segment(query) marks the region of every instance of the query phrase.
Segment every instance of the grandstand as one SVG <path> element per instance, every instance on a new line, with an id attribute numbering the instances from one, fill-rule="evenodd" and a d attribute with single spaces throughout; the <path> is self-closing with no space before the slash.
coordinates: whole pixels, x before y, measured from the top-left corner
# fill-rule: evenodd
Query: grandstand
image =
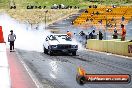
<path id="1" fill-rule="evenodd" d="M 97 27 L 98 29 L 101 25 L 102 27 L 102 29 L 106 29 L 106 25 L 107 25 L 107 29 L 114 29 L 116 26 L 117 30 L 120 29 L 120 25 L 123 23 L 125 25 L 130 21 L 128 20 L 132 19 L 132 7 L 130 6 L 121 6 L 113 8 L 112 6 L 101 6 L 97 8 L 87 8 L 86 11 L 83 12 L 78 18 L 73 21 L 73 24 L 76 26 L 80 26 L 82 25 L 86 27 L 90 27 L 91 25 Z M 123 22 L 122 19 L 124 16 L 125 20 Z"/>

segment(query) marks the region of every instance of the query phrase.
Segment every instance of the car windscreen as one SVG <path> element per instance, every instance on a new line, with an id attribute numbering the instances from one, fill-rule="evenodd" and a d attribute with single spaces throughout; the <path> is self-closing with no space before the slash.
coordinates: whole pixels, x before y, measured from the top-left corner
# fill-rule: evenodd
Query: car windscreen
<path id="1" fill-rule="evenodd" d="M 55 35 L 56 38 L 60 39 L 64 39 L 68 41 L 72 41 L 72 39 L 66 35 Z"/>

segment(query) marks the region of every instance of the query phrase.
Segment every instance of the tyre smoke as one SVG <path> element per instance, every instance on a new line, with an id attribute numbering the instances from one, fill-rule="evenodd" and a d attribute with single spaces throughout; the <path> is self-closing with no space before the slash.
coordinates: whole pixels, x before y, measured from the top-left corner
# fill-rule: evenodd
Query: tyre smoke
<path id="1" fill-rule="evenodd" d="M 8 15 L 4 13 L 2 14 L 0 14 L 0 26 L 2 26 L 4 37 L 4 38 L 6 42 L 7 47 L 9 48 L 8 35 L 10 34 L 10 30 L 13 30 L 16 35 L 15 48 L 20 49 L 32 51 L 35 51 L 42 52 L 43 50 L 42 46 L 45 38 L 47 35 L 51 34 L 50 32 L 45 30 L 46 29 L 43 29 L 45 25 L 41 24 L 38 24 L 37 29 L 34 27 L 35 25 L 31 27 L 31 25 L 29 23 L 25 22 L 26 23 L 22 22 L 24 23 L 15 20 L 15 19 L 12 18 Z"/>

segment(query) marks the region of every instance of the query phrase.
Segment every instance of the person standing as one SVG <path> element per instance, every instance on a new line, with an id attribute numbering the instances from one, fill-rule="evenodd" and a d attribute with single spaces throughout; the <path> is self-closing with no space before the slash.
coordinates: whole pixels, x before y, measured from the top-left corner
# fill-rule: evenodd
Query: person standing
<path id="1" fill-rule="evenodd" d="M 123 14 L 122 18 L 122 22 L 125 21 L 125 18 Z"/>
<path id="2" fill-rule="evenodd" d="M 85 35 L 86 34 L 82 31 L 78 34 L 81 36 Z"/>
<path id="3" fill-rule="evenodd" d="M 80 37 L 80 41 L 79 41 L 82 45 L 84 48 L 86 45 L 86 34 L 82 31 L 79 33 Z"/>
<path id="4" fill-rule="evenodd" d="M 93 30 L 89 35 L 89 39 L 96 39 L 96 37 L 95 30 Z"/>
<path id="5" fill-rule="evenodd" d="M 72 37 L 72 33 L 69 31 L 67 31 L 67 35 L 70 37 Z"/>
<path id="6" fill-rule="evenodd" d="M 79 41 L 82 45 L 83 41 L 83 37 L 82 37 L 84 34 L 82 30 L 80 33 L 79 31 Z"/>
<path id="7" fill-rule="evenodd" d="M 99 40 L 102 40 L 103 39 L 103 35 L 101 31 L 99 31 Z"/>
<path id="8" fill-rule="evenodd" d="M 10 52 L 14 51 L 14 41 L 16 40 L 16 36 L 13 32 L 13 30 L 9 31 L 11 32 L 8 36 L 8 42 L 10 42 Z"/>
<path id="9" fill-rule="evenodd" d="M 113 39 L 118 39 L 118 35 L 117 30 L 114 30 Z"/>
<path id="10" fill-rule="evenodd" d="M 122 32 L 121 36 L 122 35 L 121 41 L 125 41 L 126 34 L 126 30 L 123 24 L 121 24 Z"/>

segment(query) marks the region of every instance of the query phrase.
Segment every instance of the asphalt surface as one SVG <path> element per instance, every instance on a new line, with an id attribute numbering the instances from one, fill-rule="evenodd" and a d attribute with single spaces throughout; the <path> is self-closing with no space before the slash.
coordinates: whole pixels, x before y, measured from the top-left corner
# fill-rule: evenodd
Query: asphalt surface
<path id="1" fill-rule="evenodd" d="M 11 84 L 11 88 L 37 88 L 37 87 L 29 75 L 27 71 L 24 67 L 22 63 L 21 65 L 21 62 L 19 58 L 17 57 L 15 52 L 10 52 L 7 48 L 7 53 L 8 61 L 10 68 L 10 72 Z"/>
<path id="2" fill-rule="evenodd" d="M 77 83 L 76 80 L 77 69 L 80 65 L 81 66 L 85 69 L 86 69 L 87 73 L 92 74 L 130 74 L 132 77 L 132 58 L 122 57 L 116 56 L 109 54 L 98 53 L 96 52 L 85 50 L 80 50 L 77 52 L 77 56 L 73 56 L 67 55 L 58 54 L 54 56 L 50 56 L 42 52 L 28 51 L 21 50 L 17 50 L 18 54 L 23 58 L 23 60 L 32 71 L 39 81 L 43 86 L 43 88 L 132 88 L 132 82 L 131 82 L 128 84 L 86 84 L 82 86 Z M 45 87 L 46 86 L 48 87 Z"/>

